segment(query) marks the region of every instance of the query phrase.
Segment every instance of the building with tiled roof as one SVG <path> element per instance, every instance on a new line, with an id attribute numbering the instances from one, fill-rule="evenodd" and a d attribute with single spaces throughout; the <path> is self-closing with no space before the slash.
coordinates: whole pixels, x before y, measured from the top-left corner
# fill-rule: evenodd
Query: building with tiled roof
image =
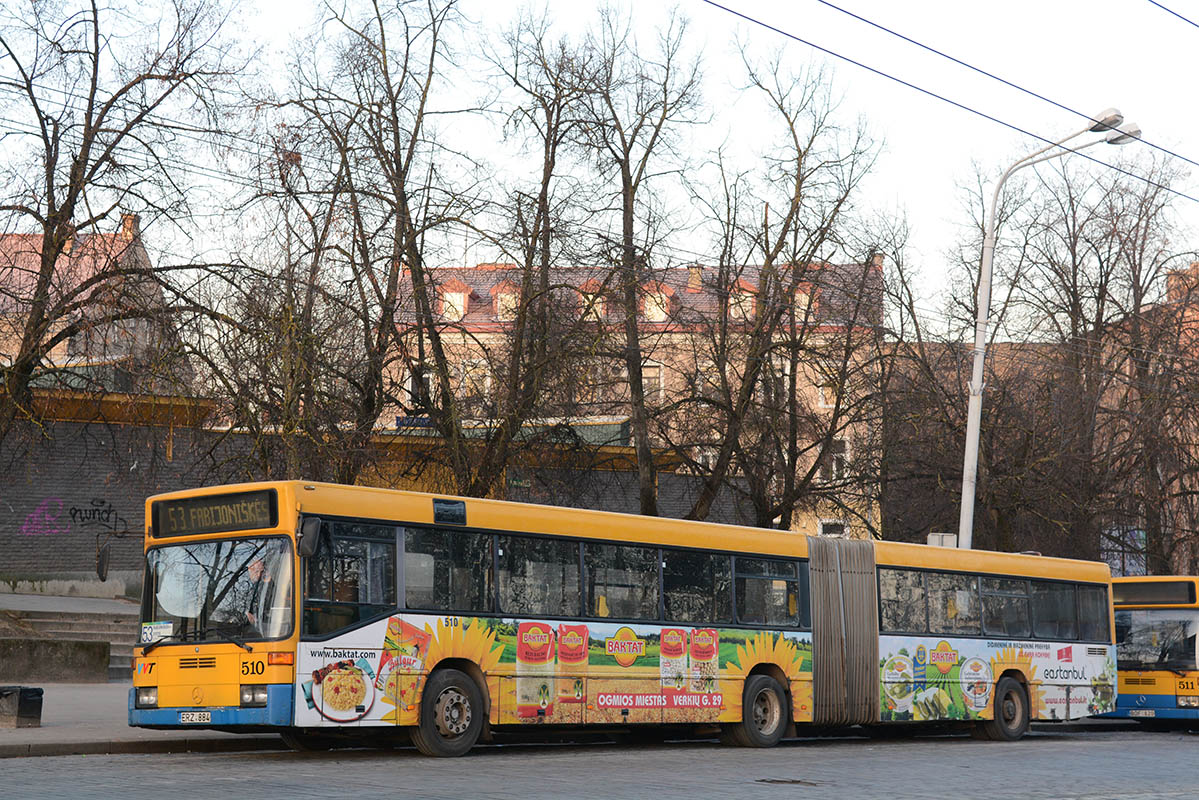
<path id="1" fill-rule="evenodd" d="M 78 332 L 55 343 L 46 352 L 34 377 L 34 385 L 124 391 L 136 388 L 138 366 L 160 342 L 163 335 L 162 320 L 153 320 L 154 309 L 164 307 L 161 289 L 149 276 L 153 266 L 141 239 L 138 215 L 122 214 L 118 230 L 111 233 L 81 233 L 69 240 L 49 275 L 43 275 L 41 234 L 0 234 L 0 365 L 12 364 L 26 337 L 30 314 L 40 284 L 44 283 L 46 328 L 36 339 L 47 343 L 70 325 L 78 326 Z"/>
<path id="2" fill-rule="evenodd" d="M 646 271 L 638 286 L 638 323 L 647 405 L 654 409 L 654 446 L 671 448 L 694 434 L 697 445 L 687 448 L 697 463 L 704 460 L 711 441 L 721 433 L 695 418 L 703 403 L 688 402 L 716 381 L 718 352 L 726 353 L 726 373 L 736 380 L 738 353 L 715 347 L 716 336 L 727 334 L 735 349 L 771 298 L 787 297 L 798 323 L 811 340 L 845 334 L 849 330 L 876 331 L 882 322 L 882 262 L 876 258 L 865 264 L 814 264 L 803 267 L 799 277 L 782 267 L 765 280 L 776 281 L 769 292 L 762 293 L 763 268 L 751 265 L 734 270 L 696 264 Z M 623 357 L 623 307 L 616 269 L 568 266 L 553 269 L 549 290 L 554 307 L 565 321 L 562 328 L 581 342 L 571 351 L 590 354 L 560 365 L 562 374 L 539 401 L 546 416 L 575 420 L 628 418 L 629 400 Z M 432 306 L 439 318 L 442 342 L 451 363 L 456 395 L 470 417 L 487 418 L 497 405 L 488 399 L 504 386 L 505 354 L 526 273 L 517 264 L 487 263 L 472 267 L 428 269 Z M 837 390 L 813 364 L 801 367 L 796 389 L 816 415 L 832 408 Z M 419 419 L 417 379 L 428 370 L 415 349 L 400 359 L 408 375 L 397 376 L 406 386 L 411 405 L 396 412 L 397 421 Z M 848 534 L 854 527 L 844 515 L 815 509 L 791 527 L 810 533 Z M 849 433 L 829 445 L 829 475 L 837 475 L 855 450 Z M 607 444 L 628 445 L 628 426 L 614 425 L 606 429 L 623 433 L 624 438 Z M 861 512 L 877 520 L 872 508 Z M 791 288 L 780 294 L 779 283 Z"/>

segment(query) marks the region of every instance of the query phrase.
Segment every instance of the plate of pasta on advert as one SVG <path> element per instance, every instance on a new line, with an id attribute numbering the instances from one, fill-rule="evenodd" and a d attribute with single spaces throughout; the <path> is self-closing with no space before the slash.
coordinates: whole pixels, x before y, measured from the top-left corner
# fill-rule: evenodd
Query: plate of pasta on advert
<path id="1" fill-rule="evenodd" d="M 331 721 L 344 723 L 359 720 L 370 711 L 375 701 L 374 673 L 366 659 L 351 660 L 347 659 L 327 664 L 314 672 L 311 687 L 315 708 L 321 716 Z"/>

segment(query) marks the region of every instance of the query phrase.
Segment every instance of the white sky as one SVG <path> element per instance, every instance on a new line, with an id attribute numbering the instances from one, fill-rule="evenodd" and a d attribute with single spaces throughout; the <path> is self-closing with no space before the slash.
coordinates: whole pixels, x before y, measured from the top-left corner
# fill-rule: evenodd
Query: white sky
<path id="1" fill-rule="evenodd" d="M 1144 129 L 1144 139 L 1199 161 L 1196 128 L 1199 112 L 1191 99 L 1192 54 L 1199 50 L 1199 29 L 1144 0 L 1010 0 L 1004 3 L 965 3 L 960 0 L 835 0 L 840 6 L 1088 115 L 1113 105 Z M 1040 142 L 736 18 L 699 0 L 680 0 L 678 7 L 690 20 L 693 46 L 702 53 L 708 98 L 729 103 L 731 87 L 742 75 L 735 47 L 738 40 L 765 51 L 780 47 L 797 66 L 821 60 L 832 66 L 847 125 L 860 116 L 885 147 L 866 186 L 868 206 L 907 213 L 912 233 L 908 261 L 922 271 L 929 294 L 944 282 L 946 252 L 960 235 L 957 226 L 969 223 L 958 184 L 969 180 L 975 161 L 994 179 L 1012 161 L 1040 146 Z M 724 0 L 724 4 L 796 35 L 1047 138 L 1059 138 L 1084 126 L 1080 118 L 929 53 L 812 0 Z M 257 0 L 241 10 L 248 18 L 250 36 L 258 35 L 276 52 L 286 47 L 291 34 L 312 19 L 294 0 Z M 479 31 L 505 28 L 521 4 L 491 0 L 464 0 L 462 10 Z M 582 30 L 594 17 L 594 0 L 548 0 L 548 11 L 568 30 Z M 635 28 L 648 44 L 666 3 L 632 2 Z M 1177 208 L 1192 234 L 1199 217 L 1199 204 L 1180 198 Z M 1165 0 L 1163 4 L 1199 22 L 1199 4 Z M 1194 175 L 1177 188 L 1199 198 Z M 1096 147 L 1088 153 L 1110 160 L 1116 148 Z M 1178 249 L 1197 246 L 1188 236 Z"/>

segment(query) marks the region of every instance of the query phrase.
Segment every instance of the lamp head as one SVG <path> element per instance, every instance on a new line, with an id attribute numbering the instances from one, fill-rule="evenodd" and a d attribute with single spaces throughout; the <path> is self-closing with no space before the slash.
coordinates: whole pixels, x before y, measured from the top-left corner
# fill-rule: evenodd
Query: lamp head
<path id="1" fill-rule="evenodd" d="M 1142 131 L 1136 123 L 1126 123 L 1110 131 L 1105 137 L 1106 144 L 1123 145 L 1141 139 L 1142 135 Z"/>
<path id="2" fill-rule="evenodd" d="M 1092 132 L 1102 132 L 1113 129 L 1120 125 L 1123 121 L 1123 116 L 1118 109 L 1112 108 L 1108 108 L 1095 115 L 1090 119 L 1095 123 L 1089 130 Z"/>

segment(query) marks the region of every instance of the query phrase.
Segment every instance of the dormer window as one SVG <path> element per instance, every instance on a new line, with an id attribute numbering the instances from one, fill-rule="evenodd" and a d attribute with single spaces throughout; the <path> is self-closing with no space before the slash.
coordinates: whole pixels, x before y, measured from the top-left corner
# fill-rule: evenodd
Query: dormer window
<path id="1" fill-rule="evenodd" d="M 459 321 L 465 316 L 467 304 L 467 295 L 465 292 L 447 291 L 442 293 L 442 314 L 445 319 L 451 321 Z"/>
<path id="2" fill-rule="evenodd" d="M 754 318 L 756 308 L 756 287 L 744 278 L 739 278 L 729 287 L 728 314 L 730 320 L 736 322 L 746 322 Z"/>
<path id="3" fill-rule="evenodd" d="M 735 291 L 730 295 L 729 310 L 729 315 L 732 320 L 739 321 L 747 321 L 753 319 L 755 304 L 755 297 L 752 293 L 741 291 Z"/>
<path id="4" fill-rule="evenodd" d="M 658 292 L 652 292 L 645 295 L 644 302 L 644 316 L 647 322 L 663 322 L 667 320 L 670 299 L 666 294 Z"/>
<path id="5" fill-rule="evenodd" d="M 642 317 L 646 322 L 657 323 L 667 322 L 670 314 L 674 291 L 668 284 L 658 281 L 649 281 L 641 284 L 641 311 Z"/>
<path id="6" fill-rule="evenodd" d="M 801 287 L 796 289 L 794 299 L 794 306 L 796 319 L 802 322 L 808 318 L 813 310 L 813 298 L 810 288 Z"/>
<path id="7" fill-rule="evenodd" d="M 497 293 L 495 302 L 497 318 L 504 321 L 509 321 L 515 319 L 517 315 L 520 302 L 518 293 L 514 291 L 502 291 Z"/>
<path id="8" fill-rule="evenodd" d="M 579 309 L 581 318 L 595 322 L 602 322 L 605 312 L 605 301 L 601 292 L 603 284 L 593 279 L 585 282 L 579 289 Z"/>

